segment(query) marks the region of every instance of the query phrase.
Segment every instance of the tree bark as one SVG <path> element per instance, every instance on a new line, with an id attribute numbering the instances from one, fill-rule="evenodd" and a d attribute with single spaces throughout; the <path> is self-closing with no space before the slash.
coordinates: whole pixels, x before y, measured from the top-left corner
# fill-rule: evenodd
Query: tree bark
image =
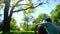
<path id="1" fill-rule="evenodd" d="M 10 5 L 10 0 L 6 0 L 5 3 L 4 13 L 4 17 L 3 24 L 4 22 L 3 28 L 3 32 L 10 32 L 10 20 L 8 16 L 9 9 Z"/>
<path id="2" fill-rule="evenodd" d="M 6 0 L 5 3 L 4 14 L 4 19 L 3 24 L 4 22 L 3 28 L 3 32 L 10 32 L 10 25 L 11 17 L 13 13 L 13 8 L 14 10 L 15 4 L 10 11 L 9 17 L 8 14 L 10 5 L 10 1 L 12 0 Z M 18 4 L 20 2 L 18 1 L 16 4 Z"/>

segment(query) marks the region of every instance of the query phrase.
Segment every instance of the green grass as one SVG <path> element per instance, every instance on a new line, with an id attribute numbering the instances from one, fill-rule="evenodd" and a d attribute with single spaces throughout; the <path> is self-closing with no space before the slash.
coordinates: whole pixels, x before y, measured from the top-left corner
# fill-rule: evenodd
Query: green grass
<path id="1" fill-rule="evenodd" d="M 5 34 L 34 34 L 34 32 L 32 31 L 25 31 L 23 32 L 13 32 L 7 33 L 9 32 L 2 33 Z M 0 34 L 2 34 L 1 32 Z"/>
<path id="2" fill-rule="evenodd" d="M 9 32 L 4 33 L 3 34 L 34 34 L 34 31 L 24 31 L 20 32 L 13 32 L 7 33 Z M 2 31 L 1 33 L 0 31 L 0 34 L 2 34 Z M 59 32 L 60 34 L 60 31 Z"/>

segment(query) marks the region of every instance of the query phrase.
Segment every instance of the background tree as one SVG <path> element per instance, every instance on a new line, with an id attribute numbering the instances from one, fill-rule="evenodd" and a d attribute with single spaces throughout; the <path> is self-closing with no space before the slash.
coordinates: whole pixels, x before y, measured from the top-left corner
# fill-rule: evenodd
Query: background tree
<path id="1" fill-rule="evenodd" d="M 12 18 L 10 24 L 10 31 L 19 31 L 20 29 L 16 24 L 16 20 Z"/>
<path id="2" fill-rule="evenodd" d="M 28 15 L 25 14 L 24 19 L 23 18 L 24 22 L 24 23 L 26 26 L 26 31 L 29 31 L 29 24 L 33 17 L 34 16 Z"/>
<path id="3" fill-rule="evenodd" d="M 25 23 L 24 22 L 22 26 L 23 30 L 23 31 L 27 31 L 27 24 Z"/>
<path id="4" fill-rule="evenodd" d="M 28 24 L 28 31 L 34 31 L 35 23 L 31 24 Z M 27 24 L 25 23 L 23 23 L 22 28 L 23 30 L 21 31 L 27 31 Z"/>
<path id="5" fill-rule="evenodd" d="M 60 15 L 59 17 L 60 13 L 60 4 L 59 4 L 55 7 L 56 8 L 51 11 L 51 15 L 52 21 L 55 23 L 53 24 L 60 25 Z"/>
<path id="6" fill-rule="evenodd" d="M 33 23 L 29 25 L 29 31 L 34 31 L 35 23 Z"/>
<path id="7" fill-rule="evenodd" d="M 58 25 L 59 31 L 60 29 L 60 4 L 58 4 L 51 12 L 51 18 L 54 24 Z"/>
<path id="8" fill-rule="evenodd" d="M 40 23 L 40 21 L 43 21 L 46 17 L 50 17 L 46 14 L 44 13 L 40 13 L 42 14 L 39 14 L 37 18 L 35 18 L 33 23 Z"/>
<path id="9" fill-rule="evenodd" d="M 28 19 L 30 19 L 26 16 L 25 15 L 24 19 L 26 26 L 26 31 L 28 31 Z"/>

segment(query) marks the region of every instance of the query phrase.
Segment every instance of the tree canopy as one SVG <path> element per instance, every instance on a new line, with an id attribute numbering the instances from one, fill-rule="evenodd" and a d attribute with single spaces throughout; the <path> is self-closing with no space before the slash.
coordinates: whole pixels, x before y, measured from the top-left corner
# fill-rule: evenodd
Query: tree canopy
<path id="1" fill-rule="evenodd" d="M 16 24 L 16 20 L 12 18 L 11 22 L 10 23 L 10 31 L 19 31 L 20 29 Z"/>
<path id="2" fill-rule="evenodd" d="M 43 20 L 47 17 L 50 17 L 46 14 L 44 13 L 40 13 L 42 14 L 39 14 L 37 18 L 35 18 L 34 23 L 38 23 Z"/>
<path id="3" fill-rule="evenodd" d="M 51 16 L 52 20 L 55 24 L 60 25 L 60 4 L 58 4 L 51 12 Z"/>

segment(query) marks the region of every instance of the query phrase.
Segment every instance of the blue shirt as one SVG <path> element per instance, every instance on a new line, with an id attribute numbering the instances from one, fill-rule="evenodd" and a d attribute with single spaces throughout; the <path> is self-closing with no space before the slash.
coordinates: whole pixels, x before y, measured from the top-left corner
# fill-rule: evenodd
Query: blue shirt
<path id="1" fill-rule="evenodd" d="M 45 26 L 47 31 L 48 31 L 48 34 L 59 34 L 59 32 L 58 27 L 54 24 L 50 23 L 52 22 L 47 22 L 45 23 L 40 24 L 44 26 Z"/>

